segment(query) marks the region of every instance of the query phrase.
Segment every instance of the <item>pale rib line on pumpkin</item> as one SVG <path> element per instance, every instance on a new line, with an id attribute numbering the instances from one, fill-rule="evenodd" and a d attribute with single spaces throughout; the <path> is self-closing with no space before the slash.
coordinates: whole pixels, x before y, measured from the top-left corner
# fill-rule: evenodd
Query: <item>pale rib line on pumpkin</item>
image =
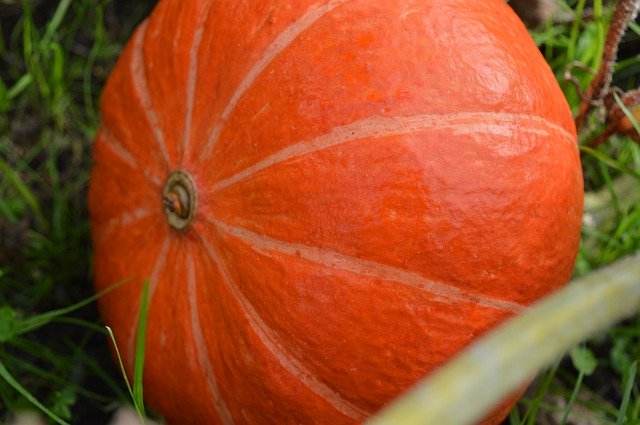
<path id="1" fill-rule="evenodd" d="M 140 169 L 134 157 L 116 138 L 111 132 L 106 125 L 101 125 L 98 132 L 99 136 L 103 139 L 105 143 L 112 151 L 117 156 L 134 169 Z"/>
<path id="2" fill-rule="evenodd" d="M 151 308 L 154 293 L 159 280 L 160 274 L 166 263 L 166 260 L 170 245 L 170 237 L 166 237 L 156 259 L 149 279 L 150 283 L 149 294 L 149 305 Z M 129 334 L 129 340 L 127 343 L 129 357 L 127 360 L 130 372 L 133 370 L 134 358 L 136 345 L 137 329 L 140 312 L 140 300 L 126 300 L 130 302 L 138 302 L 138 314 L 135 315 Z M 140 291 L 140 296 L 142 295 L 142 291 Z"/>
<path id="3" fill-rule="evenodd" d="M 188 270 L 187 281 L 190 310 L 191 326 L 197 349 L 197 357 L 201 367 L 204 371 L 210 395 L 214 402 L 215 407 L 221 422 L 225 425 L 232 425 L 233 421 L 226 405 L 220 393 L 214 371 L 209 359 L 210 358 L 204 338 L 199 315 L 195 273 L 195 267 L 192 250 L 189 248 L 187 268 Z"/>
<path id="4" fill-rule="evenodd" d="M 212 131 L 203 152 L 203 157 L 207 158 L 211 153 L 218 139 L 223 128 L 240 99 L 243 95 L 253 84 L 256 79 L 275 57 L 292 44 L 297 37 L 329 12 L 347 1 L 348 0 L 332 0 L 324 5 L 317 3 L 313 5 L 298 19 L 283 30 L 267 48 L 259 60 L 249 71 L 237 88 Z"/>
<path id="5" fill-rule="evenodd" d="M 256 251 L 269 256 L 271 252 L 276 252 L 291 256 L 297 256 L 320 265 L 353 273 L 364 276 L 397 282 L 437 296 L 435 300 L 448 303 L 452 301 L 472 303 L 517 314 L 523 311 L 525 307 L 518 303 L 489 297 L 483 294 L 467 291 L 445 283 L 430 280 L 414 272 L 364 259 L 357 258 L 327 249 L 314 247 L 298 243 L 287 242 L 268 236 L 256 233 L 241 227 L 231 225 L 215 219 L 206 218 L 206 220 L 224 232 L 236 237 L 248 244 Z"/>
<path id="6" fill-rule="evenodd" d="M 159 178 L 151 174 L 148 169 L 139 167 L 133 155 L 128 151 L 108 128 L 106 125 L 102 125 L 99 130 L 100 137 L 102 137 L 106 146 L 110 148 L 113 153 L 135 170 L 140 170 L 145 177 L 152 183 L 157 186 L 160 187 L 162 183 Z"/>
<path id="7" fill-rule="evenodd" d="M 363 138 L 380 138 L 423 131 L 433 131 L 450 129 L 456 134 L 490 134 L 510 136 L 517 132 L 541 135 L 548 135 L 550 131 L 557 133 L 564 139 L 575 145 L 576 139 L 567 130 L 541 117 L 525 114 L 494 112 L 464 112 L 445 114 L 425 114 L 421 115 L 389 117 L 377 116 L 370 117 L 342 126 L 334 128 L 331 132 L 290 145 L 237 173 L 213 185 L 212 190 L 217 191 L 221 190 L 250 177 L 262 170 L 295 157 L 314 153 L 321 150 Z M 530 123 L 539 126 L 539 128 L 530 128 L 525 125 Z"/>
<path id="8" fill-rule="evenodd" d="M 135 92 L 145 113 L 148 122 L 152 130 L 162 156 L 167 166 L 170 166 L 169 154 L 165 142 L 165 137 L 160 127 L 158 118 L 151 99 L 146 72 L 144 67 L 143 56 L 143 41 L 146 31 L 148 22 L 146 19 L 139 27 L 134 36 L 133 43 L 132 59 L 130 62 L 130 71 Z"/>
<path id="9" fill-rule="evenodd" d="M 191 134 L 191 124 L 195 98 L 195 89 L 197 77 L 198 58 L 197 54 L 200 47 L 204 31 L 204 25 L 209 13 L 212 2 L 208 2 L 205 6 L 205 10 L 196 12 L 198 18 L 191 47 L 189 53 L 189 67 L 187 83 L 187 99 L 185 119 L 183 134 L 182 147 L 181 155 L 184 158 L 189 147 Z"/>
<path id="10" fill-rule="evenodd" d="M 148 209 L 142 208 L 138 208 L 132 211 L 128 211 L 121 214 L 108 220 L 100 229 L 97 236 L 100 240 L 104 240 L 116 227 L 125 226 L 129 225 L 135 221 L 145 218 L 151 215 L 152 211 Z"/>
<path id="11" fill-rule="evenodd" d="M 335 391 L 319 380 L 296 359 L 291 353 L 287 352 L 279 342 L 277 336 L 260 317 L 248 299 L 242 294 L 233 281 L 223 261 L 214 248 L 205 237 L 199 236 L 208 254 L 219 270 L 224 283 L 241 308 L 250 326 L 263 344 L 272 354 L 281 366 L 313 392 L 324 399 L 341 413 L 355 420 L 362 420 L 371 415 L 370 414 L 345 400 Z"/>

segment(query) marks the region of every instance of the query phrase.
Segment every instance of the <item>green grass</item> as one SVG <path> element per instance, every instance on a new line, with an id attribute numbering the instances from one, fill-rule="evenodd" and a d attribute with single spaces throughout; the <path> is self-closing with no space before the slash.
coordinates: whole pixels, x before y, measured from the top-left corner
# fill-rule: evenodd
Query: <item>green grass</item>
<path id="1" fill-rule="evenodd" d="M 103 0 L 52 0 L 43 2 L 12 0 L 0 0 L 0 424 L 22 409 L 38 409 L 54 423 L 103 423 L 118 404 L 133 403 L 144 414 L 140 381 L 142 355 L 138 359 L 133 387 L 129 389 L 112 359 L 107 332 L 100 324 L 94 303 L 87 302 L 93 293 L 90 276 L 91 258 L 86 205 L 86 190 L 91 163 L 90 149 L 99 118 L 97 107 L 100 90 L 122 47 L 134 27 L 151 9 L 152 1 L 131 2 L 135 7 Z M 603 424 L 640 424 L 640 388 L 636 370 L 640 353 L 640 316 L 611 329 L 578 348 L 540 376 L 510 416 L 509 424 L 537 424 L 551 417 L 558 423 L 572 423 L 576 417 L 598 416 Z M 640 147 L 628 138 L 617 136 L 596 149 L 582 148 L 588 208 L 575 275 L 582 275 L 640 249 Z M 577 60 L 588 68 L 597 69 L 612 8 L 610 2 L 594 1 L 592 17 L 583 20 L 581 10 L 589 4 L 583 0 L 559 1 L 563 10 L 575 16 L 565 23 L 548 23 L 531 32 L 559 80 L 572 108 L 576 110 L 580 99 L 574 85 L 561 81 L 568 65 Z M 640 85 L 640 54 L 618 61 L 613 82 L 625 90 Z M 579 137 L 582 145 L 603 128 L 596 113 Z M 572 73 L 584 90 L 593 75 L 574 66 Z M 640 28 L 635 24 L 628 33 L 628 43 L 640 44 Z"/>
<path id="2" fill-rule="evenodd" d="M 91 163 L 90 147 L 98 122 L 97 104 L 100 90 L 122 47 L 134 27 L 150 10 L 152 2 L 137 2 L 137 7 L 120 5 L 118 9 L 110 1 L 68 0 L 44 2 L 0 0 L 0 366 L 0 423 L 7 421 L 17 410 L 37 408 L 56 423 L 104 423 L 115 406 L 130 401 L 121 376 L 113 365 L 106 331 L 100 324 L 93 300 L 90 275 L 91 259 L 86 203 L 86 190 Z"/>
<path id="3" fill-rule="evenodd" d="M 567 423 L 572 410 L 575 418 L 598 418 L 598 424 L 640 424 L 640 389 L 636 373 L 637 362 L 640 357 L 640 318 L 635 318 L 599 335 L 579 350 L 580 356 L 572 355 L 539 376 L 536 384 L 521 401 L 518 410 L 513 412 L 510 418 L 510 424 L 535 424 L 552 417 L 560 423 Z M 580 250 L 575 271 L 576 275 L 584 275 L 595 269 L 640 249 L 640 146 L 628 138 L 615 136 L 604 145 L 596 149 L 581 146 L 588 203 Z M 582 20 L 580 11 L 584 6 L 584 0 L 573 2 L 561 2 L 564 10 L 574 13 L 573 21 L 565 24 L 548 24 L 541 29 L 533 31 L 534 39 L 538 42 L 557 77 L 573 110 L 577 111 L 580 98 L 575 87 L 562 79 L 568 66 L 575 60 L 593 70 L 599 66 L 607 28 L 613 9 L 610 2 L 603 4 L 602 0 L 593 2 L 593 19 Z M 624 89 L 640 86 L 640 53 L 616 63 L 613 83 Z M 584 144 L 603 129 L 601 117 L 595 114 L 580 134 L 580 142 Z M 593 75 L 574 66 L 571 71 L 585 90 Z M 623 42 L 640 46 L 640 33 L 636 24 L 632 26 Z"/>

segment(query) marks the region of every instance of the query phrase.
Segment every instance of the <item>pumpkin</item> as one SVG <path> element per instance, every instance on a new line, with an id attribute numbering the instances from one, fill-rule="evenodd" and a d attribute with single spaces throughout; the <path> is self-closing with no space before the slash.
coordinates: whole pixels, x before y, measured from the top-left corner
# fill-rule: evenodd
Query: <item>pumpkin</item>
<path id="1" fill-rule="evenodd" d="M 572 116 L 560 88 L 524 27 L 503 0 L 259 0 L 162 0 L 126 46 L 104 89 L 89 194 L 96 288 L 101 290 L 121 281 L 127 282 L 100 300 L 101 313 L 112 328 L 129 373 L 132 369 L 143 281 L 150 281 L 144 384 L 146 401 L 174 424 L 310 423 L 345 424 L 362 421 L 491 328 L 563 285 L 570 278 L 578 246 L 582 205 L 582 177 Z M 494 424 L 504 417 L 513 400 L 508 400 L 486 420 Z"/>

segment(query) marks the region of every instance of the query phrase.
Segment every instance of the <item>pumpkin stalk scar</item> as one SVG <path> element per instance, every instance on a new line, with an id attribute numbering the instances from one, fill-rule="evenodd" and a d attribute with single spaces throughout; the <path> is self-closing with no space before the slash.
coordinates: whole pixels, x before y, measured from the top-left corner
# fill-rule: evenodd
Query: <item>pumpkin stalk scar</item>
<path id="1" fill-rule="evenodd" d="M 170 163 L 169 156 L 165 141 L 164 135 L 159 124 L 159 120 L 152 102 L 146 73 L 143 60 L 143 42 L 147 27 L 148 21 L 144 21 L 136 32 L 133 39 L 133 44 L 132 59 L 130 63 L 130 69 L 133 86 L 137 97 L 140 102 L 153 133 L 164 161 L 168 167 Z"/>
<path id="2" fill-rule="evenodd" d="M 170 245 L 170 238 L 166 237 L 155 261 L 149 280 L 150 281 L 149 296 L 149 306 L 152 307 L 155 292 L 160 276 L 161 271 L 164 269 Z M 127 343 L 128 354 L 126 357 L 129 369 L 131 372 L 133 369 L 135 348 L 137 333 L 137 326 L 140 314 L 140 306 L 138 303 L 138 311 L 133 318 L 129 333 L 129 337 Z M 130 302 L 135 300 L 128 300 Z M 138 302 L 139 300 L 134 301 Z"/>
<path id="3" fill-rule="evenodd" d="M 213 246 L 204 236 L 199 236 L 209 256 L 220 272 L 224 284 L 241 308 L 251 328 L 263 344 L 272 354 L 280 365 L 288 372 L 317 395 L 325 400 L 341 413 L 353 419 L 362 421 L 371 414 L 346 401 L 335 391 L 317 378 L 296 359 L 293 355 L 284 348 L 275 332 L 264 322 L 249 301 L 241 292 L 233 281 L 221 257 Z"/>
<path id="4" fill-rule="evenodd" d="M 215 406 L 216 411 L 221 421 L 225 425 L 233 425 L 233 421 L 225 402 L 221 396 L 214 371 L 210 361 L 211 357 L 208 352 L 204 337 L 200 320 L 200 315 L 198 307 L 198 303 L 196 286 L 195 267 L 192 250 L 189 249 L 187 260 L 187 280 L 190 311 L 191 326 L 197 349 L 197 359 L 205 373 L 208 389 Z"/>
<path id="5" fill-rule="evenodd" d="M 188 227 L 195 217 L 197 206 L 197 196 L 194 183 L 190 175 L 180 170 L 171 173 L 168 178 L 163 189 L 162 200 L 168 222 L 175 230 L 182 230 Z"/>
<path id="6" fill-rule="evenodd" d="M 240 99 L 244 94 L 253 84 L 256 79 L 272 61 L 278 55 L 292 44 L 297 37 L 328 13 L 348 0 L 332 0 L 323 5 L 318 3 L 313 5 L 298 19 L 284 29 L 266 49 L 261 57 L 248 72 L 235 91 L 211 132 L 208 140 L 203 152 L 203 158 L 208 159 L 211 154 L 216 143 L 224 126 L 228 120 Z"/>
<path id="7" fill-rule="evenodd" d="M 516 314 L 521 313 L 525 307 L 518 303 L 489 297 L 483 294 L 463 289 L 441 282 L 430 280 L 414 272 L 368 260 L 361 259 L 330 250 L 297 243 L 288 242 L 253 232 L 244 228 L 228 224 L 215 219 L 205 218 L 205 220 L 220 230 L 241 240 L 248 244 L 257 252 L 270 256 L 275 252 L 291 256 L 297 256 L 323 266 L 346 271 L 364 276 L 396 282 L 415 288 L 421 292 L 426 293 L 431 300 L 448 303 L 457 302 L 471 303 Z"/>
<path id="8" fill-rule="evenodd" d="M 178 216 L 182 216 L 184 212 L 184 208 L 180 202 L 180 197 L 174 193 L 170 193 L 167 195 L 163 196 L 163 204 L 167 210 L 178 215 Z"/>
<path id="9" fill-rule="evenodd" d="M 445 114 L 428 114 L 392 117 L 372 116 L 343 126 L 335 127 L 331 132 L 290 145 L 250 166 L 232 176 L 218 182 L 211 189 L 217 191 L 224 189 L 238 182 L 249 178 L 262 170 L 295 157 L 311 154 L 324 149 L 365 138 L 380 138 L 424 131 L 452 130 L 456 134 L 487 134 L 509 136 L 525 133 L 545 136 L 553 134 L 566 141 L 577 146 L 575 137 L 562 127 L 536 115 L 499 112 L 465 112 Z"/>

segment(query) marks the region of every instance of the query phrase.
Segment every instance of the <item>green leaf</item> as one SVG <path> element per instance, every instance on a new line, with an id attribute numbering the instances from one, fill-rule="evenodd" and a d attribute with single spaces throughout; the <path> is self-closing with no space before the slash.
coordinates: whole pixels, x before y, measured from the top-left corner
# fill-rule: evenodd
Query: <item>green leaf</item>
<path id="1" fill-rule="evenodd" d="M 595 370 L 597 366 L 597 360 L 593 352 L 588 348 L 584 346 L 580 346 L 572 348 L 570 355 L 573 365 L 575 369 L 587 376 L 590 376 Z"/>
<path id="2" fill-rule="evenodd" d="M 54 395 L 54 399 L 53 404 L 52 411 L 62 418 L 67 419 L 71 419 L 72 415 L 71 411 L 71 407 L 76 403 L 77 399 L 77 395 L 75 389 L 71 386 L 66 386 L 61 391 L 57 391 Z"/>
<path id="3" fill-rule="evenodd" d="M 17 334 L 18 324 L 18 320 L 17 315 L 14 309 L 9 306 L 2 306 L 0 309 L 0 343 L 10 341 Z"/>
<path id="4" fill-rule="evenodd" d="M 612 368 L 622 375 L 630 366 L 633 360 L 630 354 L 631 348 L 630 350 L 631 340 L 629 336 L 620 336 L 616 338 L 610 351 L 610 360 Z"/>

